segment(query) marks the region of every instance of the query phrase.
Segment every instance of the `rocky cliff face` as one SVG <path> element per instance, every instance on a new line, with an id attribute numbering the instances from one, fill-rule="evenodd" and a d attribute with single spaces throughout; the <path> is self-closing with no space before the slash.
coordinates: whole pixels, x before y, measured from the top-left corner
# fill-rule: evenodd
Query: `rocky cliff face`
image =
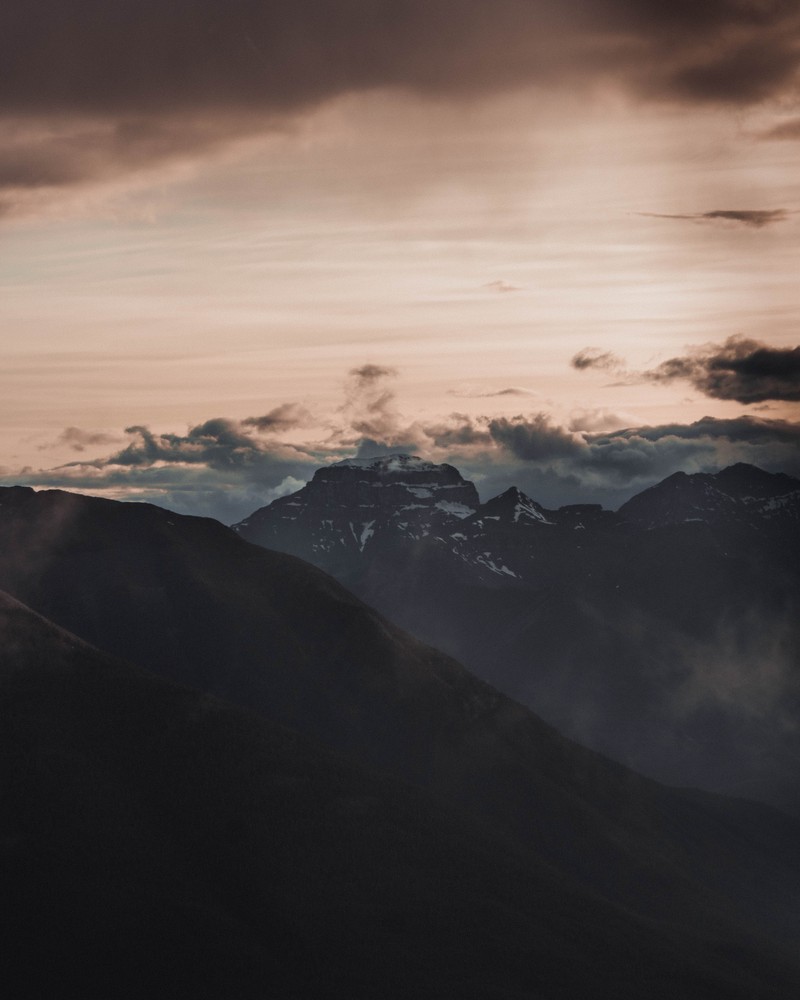
<path id="1" fill-rule="evenodd" d="M 320 469 L 303 489 L 258 511 L 233 527 L 243 537 L 262 545 L 295 554 L 333 570 L 358 557 L 369 548 L 392 539 L 413 541 L 453 531 L 459 522 L 473 514 L 481 504 L 476 489 L 451 465 L 437 465 L 412 456 L 394 455 L 368 460 L 348 460 Z"/>

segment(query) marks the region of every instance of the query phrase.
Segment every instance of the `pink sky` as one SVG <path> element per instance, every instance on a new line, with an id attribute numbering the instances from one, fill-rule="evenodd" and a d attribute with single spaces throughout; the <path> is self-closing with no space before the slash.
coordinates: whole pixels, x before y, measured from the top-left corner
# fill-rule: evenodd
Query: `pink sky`
<path id="1" fill-rule="evenodd" d="M 403 448 L 459 466 L 486 493 L 514 482 L 547 503 L 594 498 L 612 504 L 675 470 L 715 469 L 738 459 L 798 474 L 800 179 L 799 20 L 795 4 L 732 2 L 664 8 L 647 2 L 496 4 L 399 3 L 327 5 L 304 2 L 283 15 L 266 2 L 257 16 L 243 3 L 199 3 L 189 31 L 179 4 L 139 5 L 117 0 L 88 16 L 59 8 L 36 20 L 15 0 L 0 54 L 9 68 L 0 132 L 2 394 L 1 479 L 135 498 L 232 519 L 301 482 L 319 464 L 362 451 Z"/>

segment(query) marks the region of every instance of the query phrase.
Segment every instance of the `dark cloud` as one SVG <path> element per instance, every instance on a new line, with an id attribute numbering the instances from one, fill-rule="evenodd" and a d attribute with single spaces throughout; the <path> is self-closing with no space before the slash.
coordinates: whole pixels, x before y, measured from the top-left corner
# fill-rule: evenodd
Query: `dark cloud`
<path id="1" fill-rule="evenodd" d="M 631 440 L 635 438 L 657 442 L 667 438 L 686 440 L 723 440 L 735 444 L 760 445 L 800 445 L 800 423 L 785 420 L 760 418 L 749 415 L 734 418 L 723 419 L 707 416 L 690 424 L 669 424 L 616 431 L 613 435 L 594 437 L 594 443 L 599 444 L 616 439 Z"/>
<path id="2" fill-rule="evenodd" d="M 760 137 L 764 139 L 773 140 L 784 140 L 795 141 L 800 140 L 800 118 L 796 118 L 781 123 L 762 133 Z"/>
<path id="3" fill-rule="evenodd" d="M 755 37 L 727 44 L 721 41 L 713 53 L 702 52 L 698 58 L 670 74 L 666 82 L 673 95 L 701 101 L 742 104 L 765 99 L 793 82 L 797 74 L 799 58 L 797 50 L 796 37 L 774 35 L 768 39 L 759 34 Z"/>
<path id="4" fill-rule="evenodd" d="M 504 280 L 500 279 L 486 284 L 483 287 L 491 291 L 499 293 L 506 293 L 523 290 L 518 286 L 516 286 Z"/>
<path id="5" fill-rule="evenodd" d="M 503 424 L 491 420 L 486 423 L 497 450 L 490 452 L 482 441 L 478 451 L 453 447 L 449 457 L 453 464 L 470 467 L 481 483 L 482 494 L 515 483 L 541 502 L 553 506 L 577 501 L 600 502 L 613 509 L 637 492 L 678 471 L 712 472 L 739 461 L 800 476 L 800 423 L 747 416 L 724 420 L 706 417 L 691 424 L 675 424 L 630 428 L 604 433 L 577 433 L 570 435 L 539 413 L 530 418 L 517 417 L 513 423 L 513 433 Z"/>
<path id="6" fill-rule="evenodd" d="M 611 78 L 650 97 L 696 102 L 745 104 L 789 91 L 795 81 L 800 57 L 796 0 L 709 0 L 666 4 L 659 0 L 464 0 L 299 0 L 289 3 L 270 0 L 80 0 L 6 0 L 0 11 L 0 114 L 3 118 L 0 183 L 7 205 L 35 190 L 104 179 L 188 154 L 197 154 L 240 136 L 262 131 L 338 95 L 388 87 L 425 96 L 472 97 L 519 85 L 536 84 L 582 86 Z"/>
<path id="7" fill-rule="evenodd" d="M 92 432 L 73 426 L 64 429 L 54 444 L 44 446 L 45 448 L 65 445 L 78 452 L 84 451 L 87 447 L 119 443 L 123 439 L 103 432 Z"/>
<path id="8" fill-rule="evenodd" d="M 206 420 L 183 433 L 157 433 L 142 425 L 127 427 L 128 442 L 123 448 L 102 457 L 81 459 L 53 469 L 39 470 L 27 469 L 13 476 L 14 482 L 26 485 L 73 489 L 127 499 L 147 500 L 178 511 L 216 517 L 229 523 L 242 517 L 279 495 L 298 489 L 326 459 L 338 457 L 334 449 L 316 451 L 257 437 L 258 427 L 248 422 L 219 417 Z M 110 443 L 105 435 L 89 435 L 76 429 L 67 429 L 66 440 L 78 440 L 82 449 L 88 445 Z"/>
<path id="9" fill-rule="evenodd" d="M 274 408 L 266 414 L 259 416 L 246 418 L 241 422 L 244 427 L 254 427 L 257 431 L 267 433 L 280 432 L 307 425 L 311 419 L 310 413 L 303 407 L 294 403 L 286 403 Z"/>
<path id="10" fill-rule="evenodd" d="M 488 432 L 493 440 L 519 458 L 525 460 L 545 460 L 575 456 L 583 447 L 582 441 L 565 429 L 552 424 L 546 413 L 539 413 L 529 417 L 497 418 L 488 421 Z"/>
<path id="11" fill-rule="evenodd" d="M 741 224 L 748 227 L 761 228 L 776 223 L 786 221 L 792 213 L 785 209 L 758 210 L 714 210 L 702 213 L 684 214 L 654 213 L 649 212 L 635 213 L 646 217 L 685 220 L 698 221 L 727 221 Z"/>
<path id="12" fill-rule="evenodd" d="M 488 418 L 481 418 L 474 420 L 466 414 L 454 413 L 447 422 L 424 425 L 424 435 L 435 448 L 447 450 L 468 448 L 472 450 L 476 446 L 484 448 L 493 446 L 493 438 L 487 426 Z"/>
<path id="13" fill-rule="evenodd" d="M 595 348 L 585 348 L 573 356 L 570 363 L 572 367 L 578 370 L 596 369 L 615 372 L 624 368 L 624 362 L 615 354 Z"/>
<path id="14" fill-rule="evenodd" d="M 655 383 L 687 380 L 696 389 L 713 398 L 738 401 L 745 404 L 763 402 L 767 400 L 800 401 L 800 347 L 785 349 L 772 348 L 758 341 L 732 336 L 722 345 L 710 345 L 685 356 L 669 359 L 654 369 L 644 373 L 644 378 Z"/>
<path id="15" fill-rule="evenodd" d="M 300 107 L 343 92 L 383 86 L 399 86 L 432 93 L 467 92 L 557 76 L 580 71 L 581 63 L 597 70 L 620 58 L 621 38 L 640 59 L 638 70 L 660 69 L 666 85 L 697 98 L 757 100 L 791 74 L 796 11 L 794 0 L 709 0 L 666 5 L 657 0 L 496 0 L 491 4 L 473 0 L 343 0 L 295 0 L 290 4 L 267 0 L 84 0 L 79 4 L 65 4 L 60 0 L 5 0 L 0 27 L 0 64 L 3 68 L 3 107 L 18 114 L 59 111 L 124 114 L 171 110 L 183 113 L 201 107 L 268 110 Z"/>
<path id="16" fill-rule="evenodd" d="M 243 125 L 197 121 L 164 119 L 128 119 L 121 121 L 106 120 L 76 123 L 69 122 L 21 125 L 10 129 L 0 147 L 0 188 L 39 188 L 79 183 L 87 178 L 99 180 L 146 167 L 152 163 L 209 149 L 240 133 Z"/>
<path id="17" fill-rule="evenodd" d="M 376 383 L 382 379 L 396 377 L 399 372 L 394 368 L 369 363 L 362 366 L 351 369 L 348 374 L 351 379 L 355 382 L 357 389 L 361 390 Z"/>

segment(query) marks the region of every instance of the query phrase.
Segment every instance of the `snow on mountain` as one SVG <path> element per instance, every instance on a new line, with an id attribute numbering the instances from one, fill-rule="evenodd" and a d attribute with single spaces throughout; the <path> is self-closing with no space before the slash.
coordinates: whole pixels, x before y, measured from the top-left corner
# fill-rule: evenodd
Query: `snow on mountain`
<path id="1" fill-rule="evenodd" d="M 619 512 L 626 520 L 647 528 L 683 523 L 700 522 L 712 525 L 748 525 L 752 527 L 764 526 L 766 519 L 796 521 L 800 518 L 800 481 L 783 474 L 771 474 L 745 463 L 738 463 L 715 474 L 703 473 L 689 474 L 677 472 L 623 504 Z"/>
<path id="2" fill-rule="evenodd" d="M 413 546 L 419 560 L 422 545 L 433 568 L 473 579 L 477 585 L 516 586 L 537 579 L 543 551 L 586 544 L 608 532 L 652 530 L 678 524 L 770 529 L 770 525 L 800 523 L 800 483 L 788 476 L 771 474 L 741 463 L 716 474 L 675 474 L 629 500 L 616 515 L 596 504 L 572 504 L 550 511 L 514 486 L 481 505 L 476 489 L 452 465 L 432 463 L 415 456 L 395 454 L 365 459 L 348 459 L 320 469 L 301 491 L 273 502 L 233 527 L 248 540 L 300 556 L 347 580 L 366 566 L 385 566 L 408 558 Z"/>
<path id="3" fill-rule="evenodd" d="M 427 472 L 437 474 L 442 467 L 414 456 L 399 454 L 369 458 L 358 458 L 346 459 L 332 465 L 328 468 L 342 468 L 366 470 L 381 473 L 410 472 Z"/>

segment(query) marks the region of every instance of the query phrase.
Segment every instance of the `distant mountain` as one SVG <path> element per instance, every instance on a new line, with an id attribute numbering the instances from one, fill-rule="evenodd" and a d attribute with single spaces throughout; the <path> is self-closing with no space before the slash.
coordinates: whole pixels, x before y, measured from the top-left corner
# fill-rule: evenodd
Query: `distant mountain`
<path id="1" fill-rule="evenodd" d="M 417 540 L 433 533 L 442 533 L 474 513 L 481 503 L 473 484 L 464 480 L 454 467 L 447 465 L 436 465 L 410 456 L 398 455 L 364 462 L 348 460 L 317 470 L 311 482 L 295 494 L 280 498 L 235 526 L 244 538 L 291 538 L 291 551 L 312 561 L 322 561 L 335 567 L 345 567 L 366 549 L 386 540 Z"/>
<path id="2" fill-rule="evenodd" d="M 46 621 L 12 599 L 0 596 L 0 760 L 5 966 L 28 977 L 18 996 L 47 996 L 296 997 L 349 998 L 459 995 L 486 998 L 597 996 L 754 1000 L 792 996 L 800 987 L 800 969 L 792 948 L 800 928 L 800 826 L 770 807 L 665 788 L 574 744 L 442 655 L 408 637 L 311 566 L 249 545 L 215 522 L 63 493 L 0 490 L 0 574 L 5 585 L 60 622 Z M 265 720 L 107 658 L 84 640 L 199 688 L 224 694 Z"/>
<path id="3" fill-rule="evenodd" d="M 0 593 L 0 772 L 5 804 L 0 817 L 5 981 L 20 1000 L 168 997 L 249 1000 L 271 996 L 332 1000 L 456 996 L 504 1000 L 588 996 L 764 1000 L 792 995 L 800 988 L 800 965 L 786 950 L 732 921 L 723 900 L 701 882 L 674 881 L 660 902 L 661 920 L 645 920 L 511 846 L 486 824 L 400 781 L 351 763 L 280 727 L 111 659 Z M 730 802 L 693 803 L 679 799 L 682 821 L 697 826 L 683 842 L 704 838 L 716 816 L 733 821 L 719 846 L 772 880 L 782 875 L 774 915 L 778 918 L 799 875 L 798 830 Z M 737 829 L 741 821 L 768 834 L 749 844 Z M 697 906 L 691 925 L 675 919 L 680 908 Z M 628 876 L 635 881 L 640 860 L 633 851 Z M 678 841 L 664 829 L 661 843 L 677 849 Z"/>
<path id="4" fill-rule="evenodd" d="M 750 465 L 739 463 L 716 474 L 687 474 L 679 472 L 631 499 L 621 507 L 619 513 L 625 519 L 646 527 L 656 527 L 691 522 L 705 522 L 722 527 L 743 524 L 762 531 L 788 526 L 800 528 L 800 481 L 784 474 L 771 474 Z"/>
<path id="5" fill-rule="evenodd" d="M 301 556 L 333 574 L 368 603 L 421 638 L 454 655 L 483 678 L 526 703 L 565 733 L 661 780 L 758 797 L 800 814 L 800 529 L 800 481 L 739 464 L 716 474 L 675 475 L 633 498 L 616 513 L 585 503 L 549 510 L 515 488 L 479 505 L 455 470 L 399 456 L 321 469 L 304 489 L 259 510 L 234 528 L 244 539 Z M 460 508 L 450 511 L 440 496 L 457 483 Z"/>

